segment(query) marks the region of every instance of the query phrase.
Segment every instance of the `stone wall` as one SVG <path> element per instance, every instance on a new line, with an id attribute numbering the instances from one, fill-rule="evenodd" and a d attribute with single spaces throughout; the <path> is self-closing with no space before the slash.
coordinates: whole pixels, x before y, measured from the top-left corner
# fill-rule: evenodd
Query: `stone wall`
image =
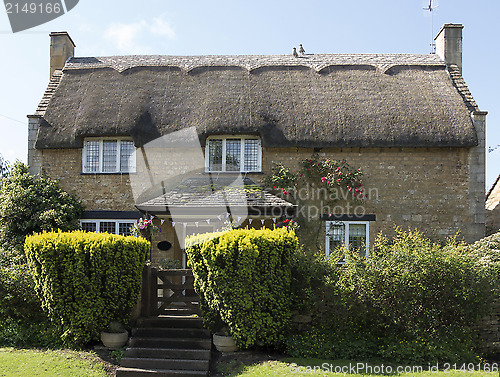
<path id="1" fill-rule="evenodd" d="M 492 307 L 491 314 L 482 319 L 477 328 L 481 346 L 481 351 L 491 360 L 500 360 L 500 300 L 496 300 Z"/>
<path id="2" fill-rule="evenodd" d="M 421 230 L 425 235 L 436 240 L 443 240 L 458 233 L 469 243 L 484 237 L 484 215 L 477 204 L 477 196 L 484 195 L 484 185 L 481 193 L 477 182 L 471 182 L 471 177 L 478 178 L 471 171 L 471 161 L 476 148 L 337 148 L 320 150 L 319 156 L 338 160 L 345 159 L 353 167 L 362 169 L 368 198 L 364 203 L 337 202 L 333 203 L 308 197 L 299 200 L 305 208 L 299 211 L 298 219 L 301 224 L 300 234 L 304 243 L 313 248 L 324 249 L 325 237 L 325 223 L 319 219 L 320 215 L 340 212 L 375 214 L 377 220 L 370 223 L 370 237 L 372 241 L 380 231 L 389 236 L 393 234 L 396 226 Z M 82 174 L 82 149 L 40 150 L 43 170 L 51 177 L 59 180 L 62 187 L 80 197 L 87 210 L 112 210 L 127 211 L 134 210 L 134 200 L 128 174 Z M 273 163 L 280 162 L 298 170 L 300 162 L 314 154 L 311 148 L 263 148 L 263 174 L 249 174 L 250 178 L 261 184 L 270 171 Z M 293 202 L 294 198 L 284 197 Z"/>

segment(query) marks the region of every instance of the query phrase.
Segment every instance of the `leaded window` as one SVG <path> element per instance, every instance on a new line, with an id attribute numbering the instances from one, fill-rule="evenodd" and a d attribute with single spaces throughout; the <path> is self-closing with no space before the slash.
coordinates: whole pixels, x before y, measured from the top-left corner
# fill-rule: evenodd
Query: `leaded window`
<path id="1" fill-rule="evenodd" d="M 355 221 L 326 221 L 326 254 L 330 255 L 337 247 L 342 246 L 353 249 L 358 251 L 361 256 L 367 257 L 369 245 L 369 222 Z"/>
<path id="2" fill-rule="evenodd" d="M 215 172 L 260 172 L 262 155 L 261 148 L 260 139 L 253 137 L 220 137 L 207 138 L 206 157 L 206 171 Z"/>
<path id="3" fill-rule="evenodd" d="M 91 138 L 84 141 L 82 168 L 84 173 L 122 173 L 135 172 L 135 149 L 133 141 L 113 138 Z"/>

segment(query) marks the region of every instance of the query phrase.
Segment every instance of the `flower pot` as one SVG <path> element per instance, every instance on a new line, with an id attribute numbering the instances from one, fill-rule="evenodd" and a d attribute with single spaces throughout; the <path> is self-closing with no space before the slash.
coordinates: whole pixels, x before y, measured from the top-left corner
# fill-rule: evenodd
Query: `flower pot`
<path id="1" fill-rule="evenodd" d="M 105 347 L 112 349 L 123 347 L 127 342 L 128 340 L 128 333 L 125 329 L 121 332 L 101 332 L 100 337 L 102 342 Z"/>
<path id="2" fill-rule="evenodd" d="M 223 352 L 234 352 L 238 350 L 238 348 L 235 343 L 234 339 L 230 336 L 227 336 L 214 334 L 213 337 L 213 342 L 218 351 Z"/>

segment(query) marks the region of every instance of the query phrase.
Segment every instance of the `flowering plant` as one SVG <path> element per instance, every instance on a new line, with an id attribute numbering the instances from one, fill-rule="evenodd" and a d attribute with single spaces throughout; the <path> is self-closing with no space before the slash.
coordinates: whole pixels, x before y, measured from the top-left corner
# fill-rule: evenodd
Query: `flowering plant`
<path id="1" fill-rule="evenodd" d="M 277 228 L 284 227 L 288 229 L 286 230 L 297 230 L 301 227 L 300 226 L 295 220 L 291 219 L 285 219 L 280 223 L 276 225 Z"/>
<path id="2" fill-rule="evenodd" d="M 159 228 L 156 224 L 155 226 L 153 222 L 154 217 L 152 215 L 149 219 L 145 218 L 140 218 L 137 222 L 131 229 L 132 234 L 136 236 L 139 236 L 146 232 L 161 231 L 160 226 Z"/>
<path id="3" fill-rule="evenodd" d="M 316 183 L 320 186 L 324 186 L 332 192 L 337 186 L 344 186 L 351 193 L 353 198 L 362 199 L 364 196 L 364 188 L 362 180 L 363 173 L 360 168 L 354 169 L 344 160 L 339 161 L 327 159 L 319 159 L 319 155 L 315 154 L 309 159 L 302 161 L 302 167 L 299 173 L 299 178 L 306 177 L 316 180 Z"/>
<path id="4" fill-rule="evenodd" d="M 302 161 L 300 170 L 296 173 L 292 172 L 290 168 L 286 167 L 281 164 L 276 164 L 272 169 L 272 175 L 267 178 L 267 184 L 275 190 L 279 190 L 285 195 L 290 194 L 290 190 L 295 190 L 298 184 L 306 180 L 320 187 L 325 187 L 330 194 L 330 200 L 338 200 L 338 188 L 345 188 L 348 195 L 343 195 L 346 199 L 349 195 L 354 199 L 364 199 L 364 188 L 362 180 L 363 173 L 360 168 L 356 169 L 352 167 L 344 160 L 339 161 L 328 159 L 320 159 L 318 155 L 314 154 L 311 158 Z"/>

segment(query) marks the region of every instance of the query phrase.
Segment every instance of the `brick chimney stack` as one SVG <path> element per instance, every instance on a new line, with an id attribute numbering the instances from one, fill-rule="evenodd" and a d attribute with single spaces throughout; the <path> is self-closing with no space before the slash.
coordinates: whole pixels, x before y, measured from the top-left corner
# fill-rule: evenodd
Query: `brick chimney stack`
<path id="1" fill-rule="evenodd" d="M 449 23 L 442 26 L 442 27 L 435 38 L 436 48 L 436 54 L 444 60 L 447 65 L 457 65 L 462 72 L 462 34 L 463 24 L 453 24 Z"/>
<path id="2" fill-rule="evenodd" d="M 64 32 L 53 32 L 49 34 L 51 39 L 50 48 L 50 78 L 55 70 L 59 70 L 63 68 L 65 64 L 68 59 L 74 56 L 74 50 L 76 46 L 71 38 L 67 32 L 63 31 Z"/>

